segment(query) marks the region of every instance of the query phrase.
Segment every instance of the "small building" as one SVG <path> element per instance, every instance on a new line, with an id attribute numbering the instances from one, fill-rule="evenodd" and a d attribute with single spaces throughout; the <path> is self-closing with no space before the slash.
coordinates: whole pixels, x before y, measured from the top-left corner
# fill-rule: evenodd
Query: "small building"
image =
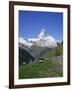
<path id="1" fill-rule="evenodd" d="M 38 62 L 41 63 L 43 63 L 44 59 L 43 58 L 39 58 Z"/>

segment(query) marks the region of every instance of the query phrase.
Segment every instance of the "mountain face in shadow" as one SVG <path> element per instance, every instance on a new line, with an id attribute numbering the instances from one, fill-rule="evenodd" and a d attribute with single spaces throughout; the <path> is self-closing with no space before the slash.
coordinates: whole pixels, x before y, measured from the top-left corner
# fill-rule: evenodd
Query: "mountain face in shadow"
<path id="1" fill-rule="evenodd" d="M 23 62 L 28 63 L 29 63 L 29 62 L 34 60 L 34 57 L 28 52 L 24 49 L 20 47 L 19 48 L 19 65 L 23 64 Z"/>
<path id="2" fill-rule="evenodd" d="M 44 47 L 34 46 L 36 45 L 32 46 L 29 50 L 31 54 L 32 53 L 35 57 L 36 58 L 38 59 L 39 58 L 45 53 L 51 50 L 51 48 Z"/>

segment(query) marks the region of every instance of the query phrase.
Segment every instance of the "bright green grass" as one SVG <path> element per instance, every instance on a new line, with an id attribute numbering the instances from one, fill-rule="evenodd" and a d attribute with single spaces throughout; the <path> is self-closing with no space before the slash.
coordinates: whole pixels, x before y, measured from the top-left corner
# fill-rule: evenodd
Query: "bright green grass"
<path id="1" fill-rule="evenodd" d="M 54 62 L 53 60 L 46 58 L 48 59 L 45 59 L 43 63 L 34 63 L 30 64 L 20 65 L 19 72 L 19 79 L 23 79 L 32 78 L 38 78 L 51 77 L 62 77 L 63 76 L 63 72 L 62 68 L 63 66 L 61 62 L 61 64 L 57 62 Z"/>

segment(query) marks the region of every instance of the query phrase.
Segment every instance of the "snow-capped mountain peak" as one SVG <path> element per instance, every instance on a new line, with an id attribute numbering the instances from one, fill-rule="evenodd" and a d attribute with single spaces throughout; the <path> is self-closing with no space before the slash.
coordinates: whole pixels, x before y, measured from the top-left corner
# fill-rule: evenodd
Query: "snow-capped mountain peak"
<path id="1" fill-rule="evenodd" d="M 45 29 L 42 29 L 39 35 L 38 34 L 38 38 L 44 38 L 45 36 Z"/>
<path id="2" fill-rule="evenodd" d="M 57 46 L 57 42 L 56 41 L 51 35 L 47 34 L 46 35 L 45 29 L 42 29 L 38 36 L 36 37 L 38 38 L 30 38 L 26 40 L 22 38 L 19 38 L 19 43 L 21 43 L 29 47 L 29 48 L 33 45 L 40 47 L 45 47 L 52 48 Z"/>

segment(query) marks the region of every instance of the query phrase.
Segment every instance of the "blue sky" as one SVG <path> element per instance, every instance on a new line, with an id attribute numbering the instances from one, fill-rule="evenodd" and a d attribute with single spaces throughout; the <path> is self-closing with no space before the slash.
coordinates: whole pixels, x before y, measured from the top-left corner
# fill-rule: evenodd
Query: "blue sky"
<path id="1" fill-rule="evenodd" d="M 21 11 L 20 9 L 19 14 L 19 37 L 22 37 L 26 39 L 28 38 L 32 38 L 37 37 L 37 36 L 41 31 L 44 27 L 46 29 L 46 33 L 50 34 L 51 35 L 57 40 L 63 40 L 63 13 L 49 12 L 45 12 L 31 11 Z"/>

